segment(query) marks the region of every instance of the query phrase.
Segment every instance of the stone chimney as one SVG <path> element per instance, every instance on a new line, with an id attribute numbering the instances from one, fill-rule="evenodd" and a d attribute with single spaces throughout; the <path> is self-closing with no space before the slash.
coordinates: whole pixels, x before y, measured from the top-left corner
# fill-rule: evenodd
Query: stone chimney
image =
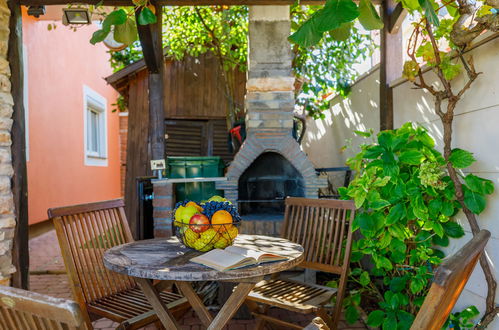
<path id="1" fill-rule="evenodd" d="M 261 155 L 268 152 L 280 154 L 290 162 L 303 178 L 304 192 L 303 197 L 317 198 L 319 188 L 328 184 L 316 175 L 315 168 L 292 135 L 293 129 L 293 112 L 295 103 L 294 88 L 295 79 L 292 70 L 292 58 L 291 45 L 288 39 L 290 32 L 290 6 L 250 6 L 249 13 L 249 40 L 246 106 L 246 122 L 247 138 L 231 164 L 226 174 L 227 182 L 217 182 L 217 189 L 224 189 L 225 197 L 233 201 L 239 200 L 238 183 L 241 176 L 245 171 Z"/>
<path id="2" fill-rule="evenodd" d="M 294 92 L 294 78 L 291 67 L 292 56 L 290 43 L 287 39 L 290 32 L 290 15 L 289 6 L 250 6 L 249 13 L 249 38 L 247 92 L 246 97 L 246 109 L 247 113 L 246 124 L 248 135 L 258 132 L 275 131 L 291 135 L 293 126 Z"/>

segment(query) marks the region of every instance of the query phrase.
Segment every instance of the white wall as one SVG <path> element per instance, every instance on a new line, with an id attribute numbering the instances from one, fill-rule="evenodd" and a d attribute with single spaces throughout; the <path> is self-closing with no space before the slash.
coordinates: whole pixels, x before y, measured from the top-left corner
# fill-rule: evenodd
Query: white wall
<path id="1" fill-rule="evenodd" d="M 346 159 L 356 154 L 358 150 L 357 145 L 366 140 L 352 133 L 356 130 L 366 131 L 372 128 L 376 130 L 379 128 L 379 113 L 378 109 L 379 99 L 379 65 L 362 77 L 352 86 L 352 92 L 348 98 L 344 99 L 340 96 L 335 97 L 331 102 L 331 109 L 325 112 L 325 119 L 321 119 L 315 120 L 309 117 L 307 121 L 307 130 L 304 138 L 302 142 L 302 147 L 316 168 L 321 167 L 338 167 L 345 166 Z M 347 148 L 343 151 L 345 145 L 351 145 L 353 148 Z"/>
<path id="2" fill-rule="evenodd" d="M 473 152 L 477 162 L 466 171 L 494 181 L 496 188 L 496 193 L 489 197 L 487 209 L 478 217 L 480 226 L 491 231 L 492 237 L 486 249 L 487 256 L 491 262 L 496 278 L 499 279 L 499 240 L 499 64 L 499 37 L 480 46 L 471 52 L 474 58 L 476 70 L 484 72 L 466 93 L 457 108 L 454 123 L 453 147 L 459 147 Z M 336 166 L 343 166 L 345 159 L 351 155 L 353 151 L 342 153 L 339 149 L 346 143 L 345 139 L 351 138 L 354 129 L 379 128 L 378 94 L 379 82 L 379 72 L 375 71 L 354 86 L 351 96 L 348 100 L 337 99 L 328 112 L 325 120 L 308 121 L 308 131 L 303 142 L 303 148 L 317 167 Z M 409 120 L 426 126 L 437 142 L 437 148 L 442 149 L 442 130 L 440 122 L 433 109 L 433 101 L 431 95 L 420 90 L 415 90 L 410 82 L 403 81 L 394 87 L 394 124 L 396 128 Z M 456 306 L 456 310 L 475 304 L 481 311 L 485 311 L 486 284 L 482 270 L 477 267 Z M 466 236 L 458 240 L 454 240 L 446 251 L 450 255 L 472 237 L 465 217 L 459 214 L 456 219 L 466 229 Z M 429 82 L 436 79 L 432 73 L 427 73 L 425 79 Z M 497 318 L 488 329 L 499 329 Z M 461 76 L 453 83 L 457 86 L 461 86 L 463 81 Z M 358 143 L 359 139 L 354 139 L 353 144 Z"/>

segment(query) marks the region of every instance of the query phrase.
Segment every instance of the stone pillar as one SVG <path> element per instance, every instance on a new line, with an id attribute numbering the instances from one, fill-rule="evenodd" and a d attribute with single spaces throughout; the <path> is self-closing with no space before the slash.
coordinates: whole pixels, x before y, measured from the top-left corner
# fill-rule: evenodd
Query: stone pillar
<path id="1" fill-rule="evenodd" d="M 152 180 L 154 197 L 153 195 L 153 207 L 154 229 L 154 237 L 170 237 L 172 234 L 172 212 L 174 205 L 173 184 L 164 179 L 161 180 L 158 179 Z"/>
<path id="2" fill-rule="evenodd" d="M 291 135 L 293 124 L 294 94 L 294 78 L 291 65 L 292 57 L 291 46 L 288 40 L 290 33 L 290 11 L 289 6 L 250 6 L 249 13 L 249 37 L 247 91 L 246 98 L 246 109 L 247 113 L 246 124 L 248 135 L 258 132 L 270 131 L 280 133 L 287 133 Z"/>
<path id="3" fill-rule="evenodd" d="M 11 274 L 15 272 L 15 268 L 12 262 L 12 251 L 14 232 L 16 224 L 14 210 L 14 203 L 11 185 L 11 179 L 13 175 L 12 159 L 11 154 L 11 131 L 13 122 L 12 118 L 14 101 L 11 94 L 10 71 L 9 63 L 7 59 L 8 44 L 9 38 L 9 26 L 10 12 L 7 5 L 7 1 L 1 1 L 0 4 L 0 284 L 4 285 L 8 285 L 10 280 Z"/>

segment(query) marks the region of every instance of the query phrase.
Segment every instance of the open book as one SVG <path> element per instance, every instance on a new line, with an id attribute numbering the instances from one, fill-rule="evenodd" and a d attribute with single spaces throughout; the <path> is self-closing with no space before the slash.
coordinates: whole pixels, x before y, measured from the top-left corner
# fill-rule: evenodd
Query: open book
<path id="1" fill-rule="evenodd" d="M 193 262 L 204 265 L 208 267 L 213 268 L 219 271 L 225 271 L 252 265 L 269 262 L 287 260 L 287 257 L 281 256 L 273 253 L 269 253 L 262 251 L 254 250 L 236 246 L 229 246 L 223 250 L 221 249 L 215 249 L 196 257 L 189 259 Z"/>

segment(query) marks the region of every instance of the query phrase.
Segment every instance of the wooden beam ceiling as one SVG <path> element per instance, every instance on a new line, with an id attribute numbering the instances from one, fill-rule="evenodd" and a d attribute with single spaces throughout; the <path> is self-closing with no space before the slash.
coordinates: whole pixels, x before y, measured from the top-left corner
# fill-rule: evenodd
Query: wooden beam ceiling
<path id="1" fill-rule="evenodd" d="M 162 6 L 185 6 L 194 5 L 198 6 L 207 5 L 291 5 L 295 3 L 295 0 L 159 0 L 155 3 Z M 105 6 L 133 6 L 132 0 L 102 0 L 104 1 L 96 0 L 20 0 L 21 5 L 29 6 L 50 5 L 81 4 L 88 4 L 95 5 L 99 3 Z M 299 3 L 306 5 L 320 5 L 325 3 L 325 0 L 304 0 Z"/>

